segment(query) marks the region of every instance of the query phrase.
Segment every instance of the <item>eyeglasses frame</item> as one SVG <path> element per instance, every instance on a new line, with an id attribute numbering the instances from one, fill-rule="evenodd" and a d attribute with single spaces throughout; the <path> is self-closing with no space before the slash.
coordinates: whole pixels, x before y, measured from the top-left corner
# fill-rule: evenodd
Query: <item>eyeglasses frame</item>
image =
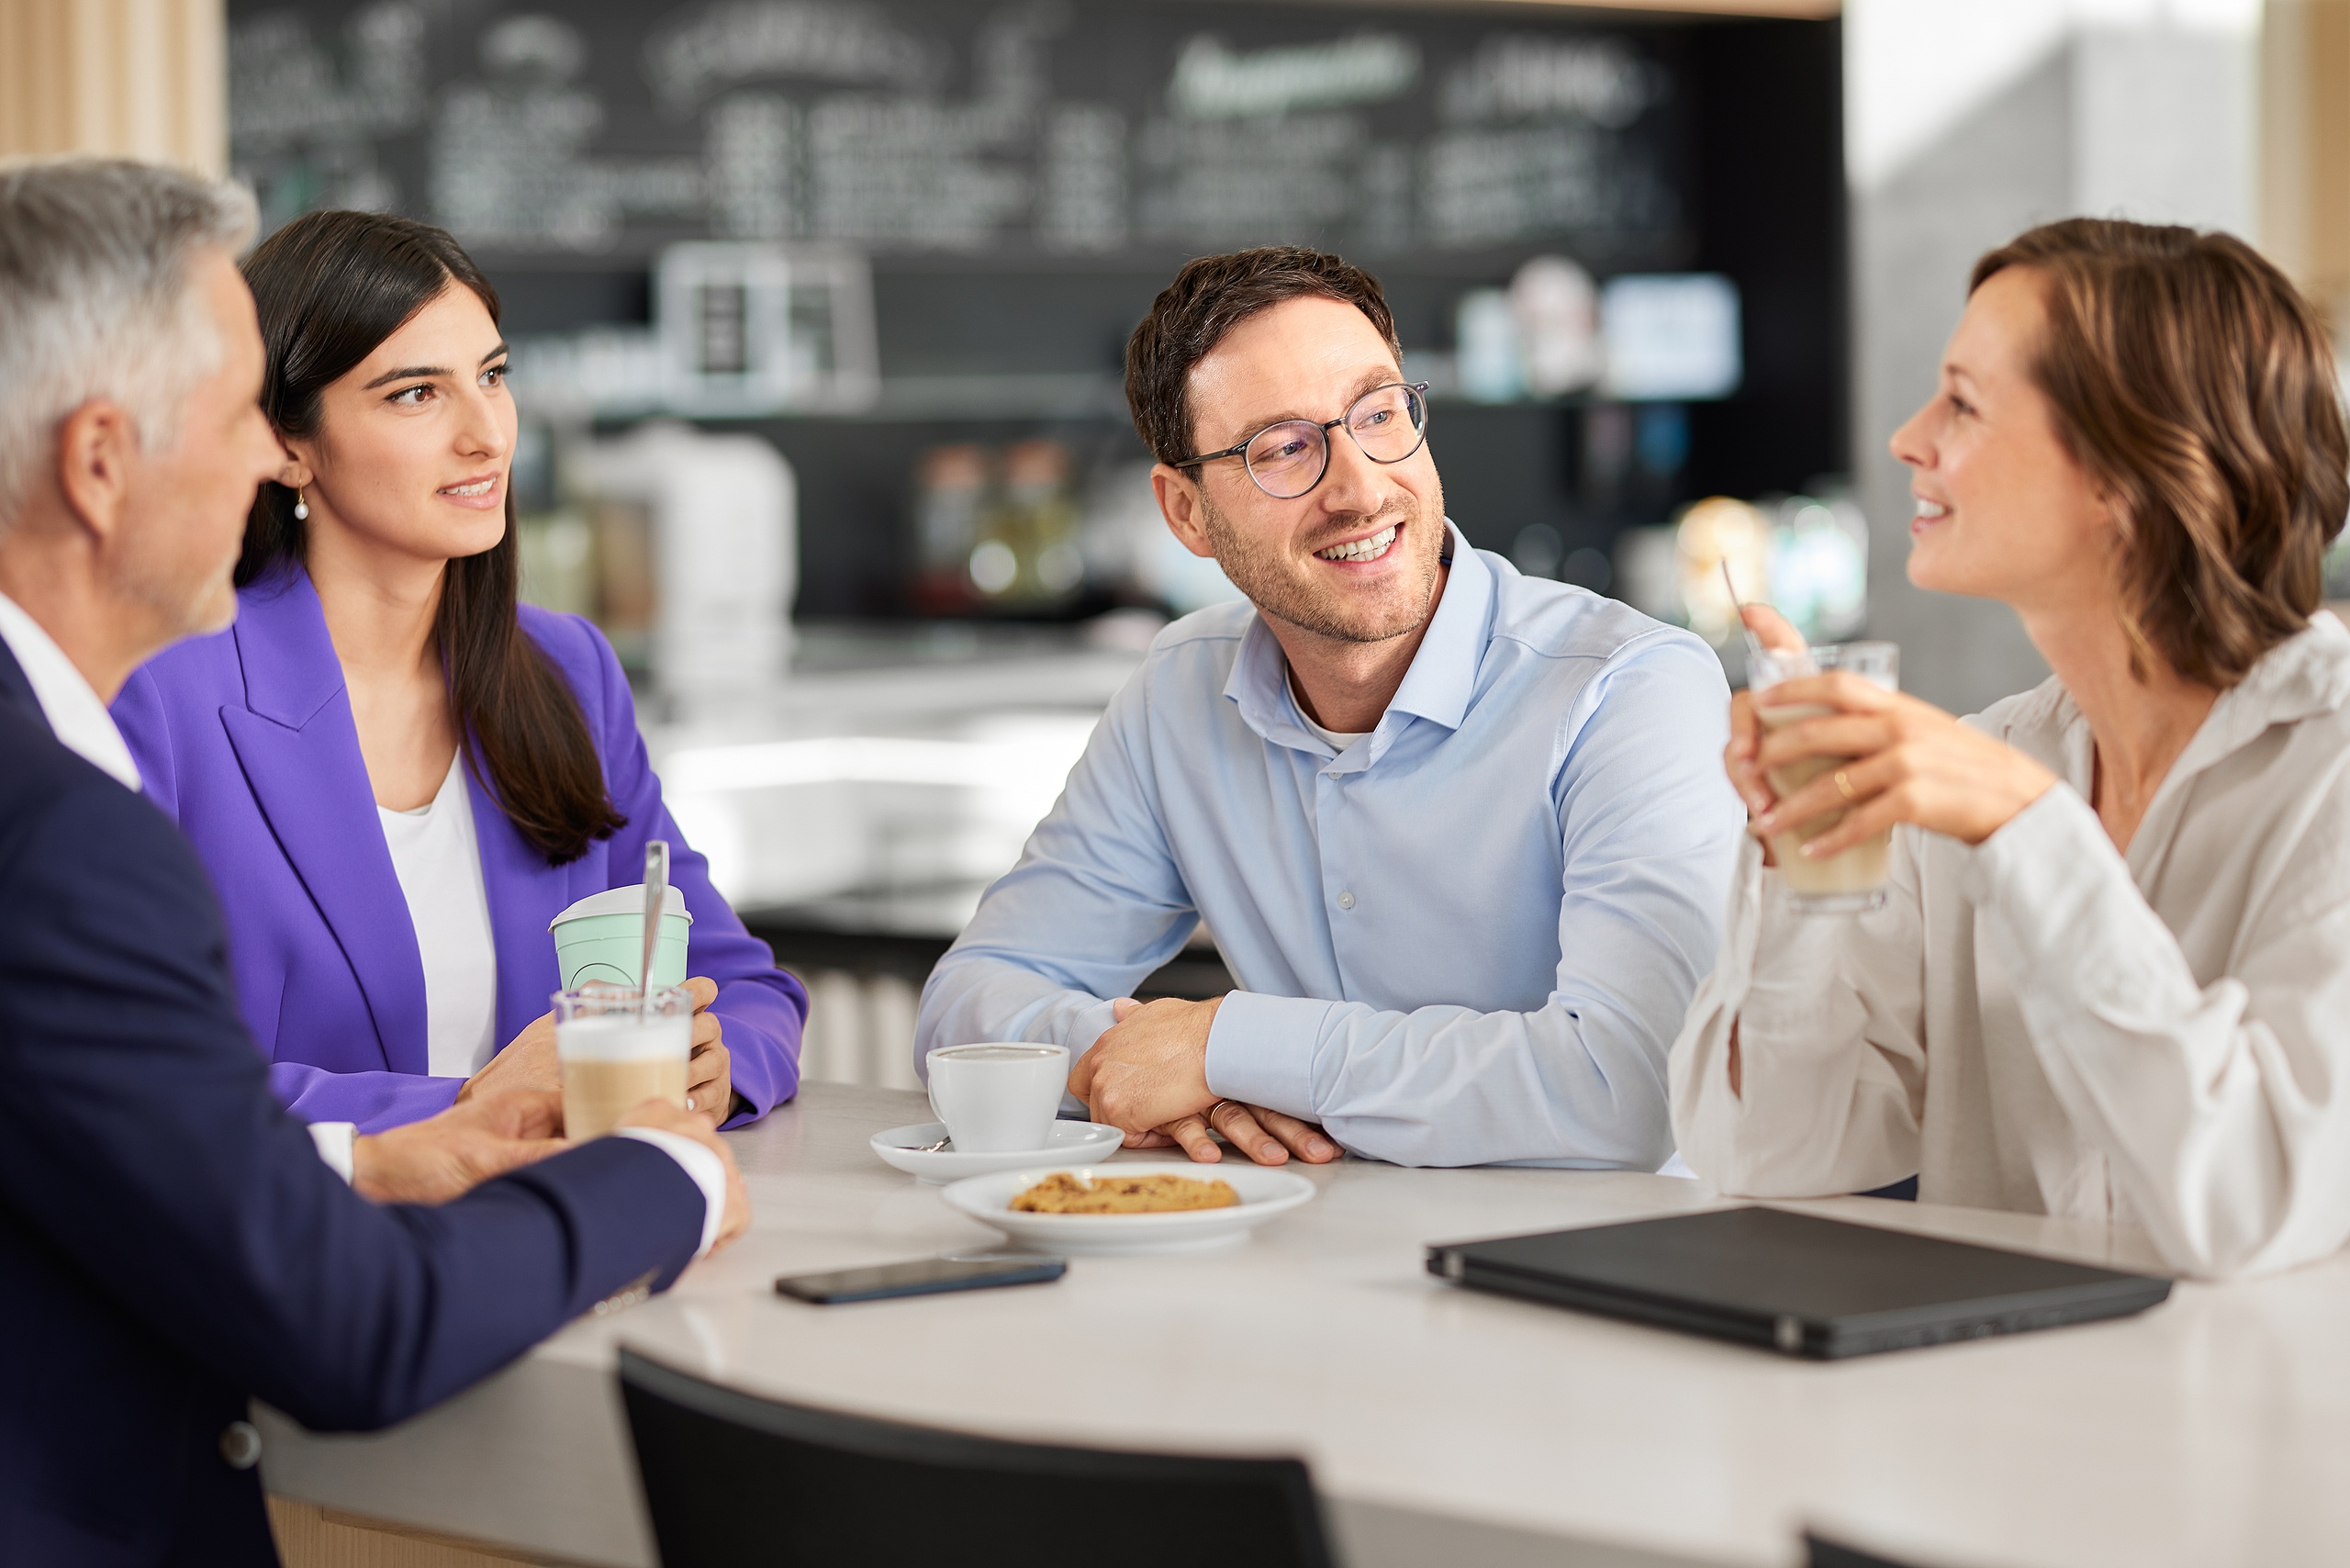
<path id="1" fill-rule="evenodd" d="M 1348 432 L 1366 460 L 1387 466 L 1408 460 L 1425 448 L 1428 423 L 1427 393 L 1431 383 L 1396 382 L 1380 384 L 1359 396 L 1337 420 L 1318 423 L 1324 439 L 1323 465 L 1313 482 L 1292 497 L 1276 496 L 1262 484 L 1246 460 L 1247 449 L 1270 430 L 1292 423 L 1315 424 L 1310 420 L 1289 419 L 1270 421 L 1234 446 L 1216 452 L 1203 454 L 1169 465 L 1180 469 L 1193 469 L 1212 461 L 1236 456 L 1241 457 L 1253 485 L 1273 500 L 1299 499 L 1312 493 L 1326 476 L 1332 450 L 1326 432 L 1340 426 L 1348 426 Z M 1421 400 L 1421 417 L 1417 441 L 1411 450 L 1393 459 L 1379 459 L 1369 453 L 1348 424 L 1351 414 L 1360 404 L 1378 393 L 1400 386 Z"/>

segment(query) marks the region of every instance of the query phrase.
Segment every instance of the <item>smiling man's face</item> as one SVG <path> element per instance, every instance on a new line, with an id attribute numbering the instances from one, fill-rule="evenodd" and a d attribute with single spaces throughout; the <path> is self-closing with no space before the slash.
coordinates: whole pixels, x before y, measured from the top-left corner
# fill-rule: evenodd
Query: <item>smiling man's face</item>
<path id="1" fill-rule="evenodd" d="M 1214 556 L 1231 581 L 1264 613 L 1315 635 L 1345 643 L 1373 644 L 1409 634 L 1427 622 L 1437 589 L 1444 530 L 1441 485 L 1427 445 L 1396 464 L 1377 464 L 1341 426 L 1329 431 L 1330 466 L 1318 486 L 1303 497 L 1279 500 L 1258 488 L 1239 457 L 1221 459 L 1187 472 L 1160 464 L 1153 475 L 1163 512 L 1177 537 L 1196 554 Z M 1282 420 L 1326 421 L 1341 418 L 1363 393 L 1404 377 L 1380 330 L 1351 303 L 1304 296 L 1263 309 L 1233 327 L 1191 371 L 1188 386 L 1195 452 L 1221 451 Z"/>

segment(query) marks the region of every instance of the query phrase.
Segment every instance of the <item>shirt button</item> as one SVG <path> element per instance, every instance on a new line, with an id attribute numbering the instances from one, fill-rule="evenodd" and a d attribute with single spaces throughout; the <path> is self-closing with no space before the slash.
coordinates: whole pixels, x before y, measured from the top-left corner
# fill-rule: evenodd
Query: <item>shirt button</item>
<path id="1" fill-rule="evenodd" d="M 248 1421 L 240 1420 L 231 1423 L 222 1430 L 218 1441 L 219 1450 L 224 1460 L 232 1469 L 242 1471 L 251 1469 L 257 1463 L 262 1452 L 262 1439 L 256 1428 Z"/>
<path id="2" fill-rule="evenodd" d="M 1354 907 L 1356 900 L 1350 890 L 1342 890 L 1337 897 L 1337 903 L 1342 910 L 1350 910 Z"/>
<path id="3" fill-rule="evenodd" d="M 1337 770 L 1330 770 L 1325 775 L 1326 778 L 1334 781 L 1339 778 L 1342 775 Z"/>

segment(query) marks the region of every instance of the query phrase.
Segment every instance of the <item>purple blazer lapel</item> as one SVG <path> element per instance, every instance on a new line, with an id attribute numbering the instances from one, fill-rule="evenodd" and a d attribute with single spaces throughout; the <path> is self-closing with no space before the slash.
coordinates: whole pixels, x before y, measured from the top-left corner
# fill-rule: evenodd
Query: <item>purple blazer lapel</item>
<path id="1" fill-rule="evenodd" d="M 354 973 L 366 1002 L 389 1070 L 422 1075 L 429 1068 L 426 1002 L 420 953 L 375 811 L 343 678 L 308 576 L 297 572 L 279 594 L 246 598 L 234 631 L 246 686 L 247 710 L 223 707 L 221 721 L 257 804 Z"/>
<path id="2" fill-rule="evenodd" d="M 582 869 L 599 863 L 604 846 L 599 842 L 581 860 L 552 869 L 543 856 L 525 840 L 469 767 L 466 776 L 498 963 L 497 1043 L 501 1048 L 532 1022 L 550 1009 L 550 996 L 561 982 L 549 925 L 558 913 L 578 898 L 601 889 L 601 883 L 572 891 Z"/>

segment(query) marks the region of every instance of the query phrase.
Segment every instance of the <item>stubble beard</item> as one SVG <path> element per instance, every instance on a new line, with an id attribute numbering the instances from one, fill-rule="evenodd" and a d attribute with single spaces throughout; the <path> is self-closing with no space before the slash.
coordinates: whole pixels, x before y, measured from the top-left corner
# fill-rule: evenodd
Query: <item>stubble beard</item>
<path id="1" fill-rule="evenodd" d="M 1435 590 L 1438 566 L 1434 540 L 1422 541 L 1426 532 L 1416 506 L 1401 500 L 1363 521 L 1371 525 L 1390 520 L 1403 526 L 1394 548 L 1408 549 L 1420 556 L 1418 577 L 1402 600 L 1357 608 L 1342 602 L 1336 594 L 1318 595 L 1291 571 L 1284 554 L 1237 528 L 1202 489 L 1202 521 L 1215 558 L 1228 578 L 1261 612 L 1317 636 L 1352 644 L 1380 644 L 1408 633 L 1425 624 Z"/>

